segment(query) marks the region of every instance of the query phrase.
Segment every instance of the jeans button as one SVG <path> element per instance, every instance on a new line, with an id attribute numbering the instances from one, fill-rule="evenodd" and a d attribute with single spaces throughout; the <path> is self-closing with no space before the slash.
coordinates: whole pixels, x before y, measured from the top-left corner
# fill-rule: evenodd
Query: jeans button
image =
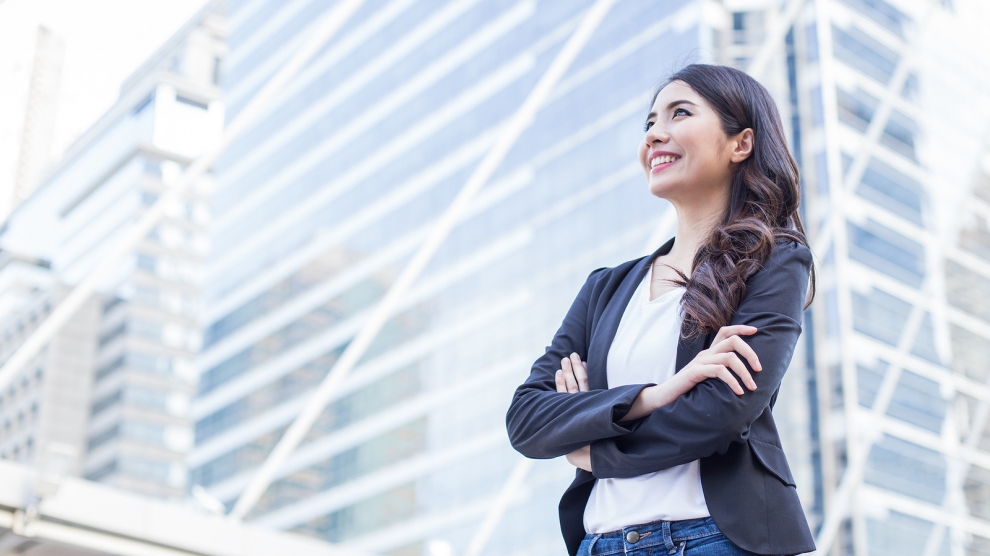
<path id="1" fill-rule="evenodd" d="M 625 535 L 626 540 L 630 543 L 635 543 L 640 539 L 640 535 L 638 532 L 634 531 L 630 531 Z"/>

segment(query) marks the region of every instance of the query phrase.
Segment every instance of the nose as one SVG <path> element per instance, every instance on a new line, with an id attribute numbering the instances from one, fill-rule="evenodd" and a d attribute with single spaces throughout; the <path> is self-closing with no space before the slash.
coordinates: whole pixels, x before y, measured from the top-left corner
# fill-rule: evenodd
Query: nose
<path id="1" fill-rule="evenodd" d="M 647 145 L 648 146 L 665 143 L 669 141 L 669 136 L 659 125 L 655 124 L 646 132 L 645 140 Z"/>

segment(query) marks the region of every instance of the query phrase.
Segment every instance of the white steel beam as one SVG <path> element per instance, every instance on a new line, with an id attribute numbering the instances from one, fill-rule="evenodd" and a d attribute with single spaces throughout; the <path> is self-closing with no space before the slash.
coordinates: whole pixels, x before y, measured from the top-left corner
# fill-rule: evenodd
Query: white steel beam
<path id="1" fill-rule="evenodd" d="M 756 53 L 751 60 L 746 72 L 754 78 L 759 78 L 767 68 L 773 55 L 781 52 L 786 37 L 805 4 L 805 0 L 790 0 L 784 7 L 783 11 L 773 23 L 771 29 L 767 34 Z"/>
<path id="2" fill-rule="evenodd" d="M 893 111 L 892 101 L 902 89 L 919 54 L 917 44 L 909 44 L 905 49 L 885 89 L 885 93 L 870 122 L 856 153 L 851 167 L 845 178 L 841 177 L 841 164 L 837 164 L 837 152 L 830 153 L 829 167 L 831 215 L 819 230 L 812 252 L 823 253 L 830 247 L 844 247 L 844 212 L 842 208 L 844 197 L 852 193 L 859 182 Z M 862 481 L 869 453 L 879 433 L 868 422 L 860 440 L 850 439 L 849 446 L 848 465 L 832 497 L 816 539 L 817 553 L 825 554 L 831 549 L 842 522 L 852 512 L 856 518 L 860 510 L 853 507 L 853 498 Z M 885 372 L 871 410 L 875 416 L 883 415 L 887 410 L 903 368 L 903 360 L 913 344 L 924 315 L 923 304 L 914 304 L 897 347 L 898 355 Z M 826 45 L 819 44 L 823 64 L 830 63 L 831 45 L 830 21 L 825 15 L 826 9 L 819 5 L 817 14 L 819 39 L 826 38 Z M 822 86 L 823 96 L 829 88 L 829 96 L 822 101 L 831 117 L 826 119 L 836 124 L 834 80 L 828 78 L 828 87 Z M 856 383 L 856 372 L 847 357 L 843 360 L 843 382 L 848 385 Z M 860 525 L 853 534 L 856 553 L 865 553 L 865 533 Z M 854 388 L 846 387 L 846 406 L 855 398 Z M 931 276 L 927 276 L 921 290 L 926 293 L 933 285 Z M 935 5 L 930 3 L 924 20 L 928 21 Z M 933 273 L 929 264 L 928 273 Z M 837 253 L 833 258 L 839 260 Z"/>
<path id="3" fill-rule="evenodd" d="M 169 206 L 180 199 L 211 166 L 229 145 L 254 123 L 286 85 L 319 51 L 364 2 L 364 0 L 342 0 L 339 4 L 327 12 L 305 44 L 261 90 L 228 127 L 219 143 L 192 163 L 175 183 L 169 187 L 153 205 L 149 207 L 134 226 L 114 242 L 97 264 L 0 368 L 0 389 L 4 388 L 41 350 L 81 307 L 114 270 L 118 262 L 134 249 L 160 220 Z"/>
<path id="4" fill-rule="evenodd" d="M 827 511 L 816 540 L 817 549 L 816 553 L 825 553 L 831 548 L 842 522 L 848 516 L 854 495 L 862 481 L 870 450 L 880 434 L 879 430 L 875 425 L 887 411 L 902 373 L 904 364 L 903 360 L 911 350 L 923 321 L 924 311 L 922 307 L 916 305 L 912 308 L 897 345 L 897 358 L 891 361 L 884 374 L 870 410 L 873 418 L 864 422 L 860 439 L 849 440 L 859 444 L 849 459 L 849 463 L 833 496 L 832 503 Z M 928 292 L 927 286 L 922 292 Z"/>
<path id="5" fill-rule="evenodd" d="M 502 131 L 495 144 L 482 160 L 450 205 L 441 216 L 425 242 L 373 310 L 362 328 L 341 356 L 261 467 L 258 473 L 238 500 L 230 515 L 238 519 L 243 518 L 258 501 L 271 482 L 280 467 L 299 444 L 315 422 L 338 386 L 366 351 L 390 317 L 396 306 L 433 257 L 478 193 L 534 118 L 538 111 L 578 54 L 617 0 L 596 0 L 530 93 Z"/>
<path id="6" fill-rule="evenodd" d="M 508 478 L 501 488 L 492 504 L 472 538 L 465 553 L 465 556 L 479 556 L 487 543 L 505 512 L 516 497 L 523 485 L 527 475 L 533 466 L 534 460 L 522 458 L 518 460 Z"/>
<path id="7" fill-rule="evenodd" d="M 909 44 L 902 53 L 877 107 L 859 144 L 854 151 L 854 158 L 847 173 L 841 181 L 843 193 L 853 193 L 863 176 L 871 158 L 894 110 L 894 101 L 902 90 L 920 54 L 917 45 Z M 833 239 L 833 219 L 825 220 L 824 227 L 818 232 L 813 251 L 817 253 L 825 253 Z M 932 12 L 935 8 L 934 3 L 930 3 L 923 21 L 928 21 Z M 919 35 L 924 29 L 918 29 Z"/>

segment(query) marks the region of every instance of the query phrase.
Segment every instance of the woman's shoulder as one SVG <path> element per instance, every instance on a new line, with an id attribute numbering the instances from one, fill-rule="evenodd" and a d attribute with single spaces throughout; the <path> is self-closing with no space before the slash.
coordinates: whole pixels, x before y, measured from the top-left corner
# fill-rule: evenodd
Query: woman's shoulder
<path id="1" fill-rule="evenodd" d="M 745 304 L 747 311 L 772 312 L 784 314 L 798 321 L 808 301 L 812 262 L 811 250 L 805 245 L 793 240 L 777 242 L 760 269 L 746 280 L 746 292 L 740 308 Z"/>
<path id="2" fill-rule="evenodd" d="M 788 238 L 777 240 L 770 253 L 759 268 L 746 279 L 747 289 L 751 289 L 758 284 L 762 284 L 779 289 L 796 280 L 806 279 L 810 275 L 812 267 L 812 252 L 806 245 Z"/>
<path id="3" fill-rule="evenodd" d="M 608 281 L 615 278 L 621 279 L 627 274 L 638 264 L 648 257 L 648 255 L 626 261 L 615 266 L 606 266 L 597 268 L 591 271 L 588 277 L 588 281 L 592 282 L 601 281 Z"/>
<path id="4" fill-rule="evenodd" d="M 774 247 L 764 263 L 760 272 L 772 272 L 785 268 L 806 267 L 809 271 L 812 263 L 812 254 L 809 247 L 795 240 L 788 238 L 782 238 L 776 240 Z"/>
<path id="5" fill-rule="evenodd" d="M 596 268 L 590 272 L 582 289 L 581 295 L 586 295 L 592 298 L 609 298 L 618 288 L 628 274 L 640 263 L 649 256 L 645 256 L 623 262 L 614 266 L 607 266 Z"/>

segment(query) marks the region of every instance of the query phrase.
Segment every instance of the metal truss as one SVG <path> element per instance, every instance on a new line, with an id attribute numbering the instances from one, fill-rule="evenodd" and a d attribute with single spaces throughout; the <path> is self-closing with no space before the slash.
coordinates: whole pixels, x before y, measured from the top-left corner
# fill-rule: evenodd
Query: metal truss
<path id="1" fill-rule="evenodd" d="M 269 105 L 349 19 L 365 0 L 343 0 L 321 19 L 301 47 L 275 75 L 263 86 L 226 130 L 220 142 L 206 153 L 194 160 L 178 179 L 151 205 L 134 226 L 110 246 L 107 253 L 28 338 L 0 368 L 0 389 L 5 388 L 13 379 L 38 353 L 112 274 L 117 264 L 143 240 L 165 214 L 166 210 L 182 197 L 211 167 L 224 151 L 265 113 Z"/>
<path id="2" fill-rule="evenodd" d="M 906 363 L 912 359 L 911 350 L 927 309 L 931 311 L 933 323 L 943 337 L 947 337 L 944 267 L 945 250 L 928 226 L 922 233 L 926 254 L 926 277 L 916 297 L 889 366 L 885 371 L 867 419 L 855 416 L 860 406 L 856 393 L 857 373 L 849 347 L 854 333 L 851 327 L 852 308 L 849 292 L 845 229 L 845 207 L 862 178 L 893 111 L 893 105 L 904 86 L 919 56 L 917 44 L 908 44 L 895 68 L 844 178 L 837 149 L 832 148 L 827 152 L 830 183 L 829 216 L 819 229 L 814 244 L 816 254 L 832 249 L 835 263 L 835 286 L 839 303 L 839 345 L 844 347 L 841 362 L 847 435 L 859 435 L 847 441 L 849 463 L 836 489 L 826 502 L 826 514 L 816 540 L 819 554 L 830 551 L 843 521 L 849 517 L 854 520 L 853 547 L 857 554 L 866 554 L 865 521 L 861 506 L 853 504 L 864 487 L 864 473 L 870 450 L 883 431 L 883 422 Z M 943 445 L 940 450 L 947 460 L 945 501 L 935 515 L 918 515 L 935 523 L 923 550 L 924 556 L 933 556 L 942 548 L 946 532 L 951 531 L 954 540 L 950 545 L 953 554 L 962 554 L 964 535 L 973 531 L 962 486 L 972 461 L 971 455 L 983 433 L 990 410 L 990 402 L 986 395 L 978 395 L 978 407 L 964 443 L 960 441 L 954 415 L 947 414 L 942 433 Z M 826 145 L 836 145 L 835 134 L 838 123 L 831 55 L 831 22 L 827 1 L 818 0 L 816 18 L 820 56 L 825 124 Z M 923 20 L 928 20 L 936 6 L 930 2 Z M 891 509 L 908 511 L 903 504 Z M 828 367 L 819 360 L 819 370 Z M 852 429 L 853 421 L 860 429 Z"/>
<path id="3" fill-rule="evenodd" d="M 241 495 L 230 514 L 238 519 L 246 516 L 273 480 L 278 470 L 299 444 L 330 400 L 333 394 L 376 337 L 399 303 L 462 217 L 475 197 L 522 134 L 529 126 L 562 77 L 617 0 L 596 0 L 582 18 L 579 24 L 520 107 L 512 116 L 493 145 L 452 202 L 437 221 L 425 241 L 384 296 L 375 306 L 357 334 L 337 361 Z M 515 493 L 523 481 L 531 463 L 521 461 L 514 469 L 469 545 L 468 554 L 474 556 L 480 553 Z"/>

